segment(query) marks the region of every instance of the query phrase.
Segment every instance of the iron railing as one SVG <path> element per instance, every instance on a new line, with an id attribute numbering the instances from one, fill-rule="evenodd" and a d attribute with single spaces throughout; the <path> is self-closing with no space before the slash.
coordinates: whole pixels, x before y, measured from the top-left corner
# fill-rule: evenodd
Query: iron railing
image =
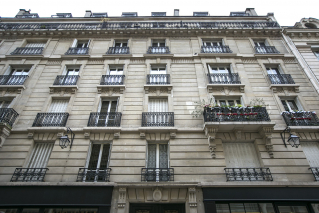
<path id="1" fill-rule="evenodd" d="M 102 169 L 94 168 L 79 168 L 79 170 L 76 182 L 109 182 L 110 174 L 111 169 L 109 168 Z"/>
<path id="2" fill-rule="evenodd" d="M 279 54 L 280 52 L 273 46 L 255 46 L 255 53 L 260 54 Z"/>
<path id="3" fill-rule="evenodd" d="M 121 123 L 121 119 L 122 113 L 120 112 L 91 112 L 90 115 L 88 122 L 88 127 L 120 127 Z"/>
<path id="4" fill-rule="evenodd" d="M 293 79 L 290 74 L 268 74 L 268 76 L 270 80 L 271 84 L 295 84 L 294 80 Z"/>
<path id="5" fill-rule="evenodd" d="M 105 53 L 108 54 L 128 54 L 130 53 L 129 48 L 130 47 L 109 47 L 109 50 Z"/>
<path id="6" fill-rule="evenodd" d="M 100 80 L 100 85 L 123 85 L 124 83 L 124 81 L 125 75 L 102 75 L 101 82 Z"/>
<path id="7" fill-rule="evenodd" d="M 149 74 L 151 75 L 147 75 L 147 76 L 146 84 L 150 84 L 152 85 L 154 84 L 159 85 L 157 84 L 162 85 L 170 84 L 170 75 L 168 74 Z"/>
<path id="8" fill-rule="evenodd" d="M 201 53 L 232 53 L 232 50 L 228 47 L 230 46 L 201 46 Z"/>
<path id="9" fill-rule="evenodd" d="M 46 174 L 47 170 L 50 170 L 47 168 L 16 168 L 10 182 L 43 182 Z"/>
<path id="10" fill-rule="evenodd" d="M 174 181 L 174 169 L 172 168 L 142 168 L 141 171 L 141 181 L 144 182 L 144 181 L 148 182 L 152 182 L 169 181 Z"/>
<path id="11" fill-rule="evenodd" d="M 315 112 L 305 111 L 291 112 L 285 111 L 287 112 L 282 112 L 282 115 L 285 121 L 287 126 L 318 126 L 319 124 L 319 120 Z"/>
<path id="12" fill-rule="evenodd" d="M 0 29 L 9 30 L 42 29 L 57 30 L 55 29 L 77 30 L 81 30 L 116 29 L 137 29 L 135 28 L 144 29 L 154 29 L 152 28 L 161 29 L 258 29 L 277 28 L 281 28 L 277 22 L 214 22 L 185 22 L 182 21 L 178 22 L 109 22 L 87 23 L 0 23 Z"/>
<path id="13" fill-rule="evenodd" d="M 88 53 L 89 48 L 88 47 L 84 48 L 76 48 L 72 47 L 70 48 L 69 48 L 67 52 L 66 51 L 65 55 L 87 55 Z"/>
<path id="14" fill-rule="evenodd" d="M 174 112 L 143 112 L 142 115 L 142 127 L 155 126 L 174 126 Z"/>
<path id="15" fill-rule="evenodd" d="M 38 14 L 36 13 L 32 14 L 28 14 L 22 15 L 16 15 L 15 18 L 40 18 Z"/>
<path id="16" fill-rule="evenodd" d="M 44 48 L 42 47 L 20 47 L 16 48 L 12 53 L 9 54 L 14 55 L 41 55 L 43 51 Z"/>
<path id="17" fill-rule="evenodd" d="M 269 168 L 225 168 L 226 178 L 227 181 L 273 181 L 272 175 Z"/>
<path id="18" fill-rule="evenodd" d="M 58 75 L 55 80 L 53 84 L 54 85 L 76 85 L 79 77 L 78 75 Z"/>
<path id="19" fill-rule="evenodd" d="M 48 127 L 52 126 L 59 127 L 65 127 L 66 123 L 68 119 L 69 113 L 38 113 L 36 117 L 32 126 L 33 127 Z"/>
<path id="20" fill-rule="evenodd" d="M 208 77 L 209 84 L 241 84 L 240 78 L 238 73 L 233 73 L 229 74 L 209 74 L 207 75 Z"/>
<path id="21" fill-rule="evenodd" d="M 2 123 L 6 123 L 10 125 L 12 127 L 16 119 L 19 115 L 13 108 L 0 108 L 0 122 Z"/>
<path id="22" fill-rule="evenodd" d="M 207 122 L 237 122 L 264 121 L 271 121 L 267 111 L 265 107 L 257 107 L 253 108 L 247 107 L 240 107 L 242 108 L 233 107 L 227 108 L 229 107 L 214 107 L 212 108 L 204 108 L 203 117 L 204 115 L 204 121 Z"/>
<path id="23" fill-rule="evenodd" d="M 168 54 L 170 53 L 169 49 L 170 48 L 166 46 L 164 47 L 154 47 L 150 46 L 148 49 L 147 54 Z"/>
<path id="24" fill-rule="evenodd" d="M 29 75 L 0 75 L 0 85 L 23 85 L 28 76 Z"/>
<path id="25" fill-rule="evenodd" d="M 319 167 L 310 167 L 309 169 L 311 170 L 314 176 L 315 180 L 315 181 L 319 181 Z"/>

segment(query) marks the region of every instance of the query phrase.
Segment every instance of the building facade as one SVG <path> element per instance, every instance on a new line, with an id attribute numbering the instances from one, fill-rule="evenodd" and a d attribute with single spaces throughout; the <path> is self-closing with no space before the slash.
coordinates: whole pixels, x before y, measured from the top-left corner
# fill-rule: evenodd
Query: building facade
<path id="1" fill-rule="evenodd" d="M 229 16 L 211 16 L 206 12 L 194 12 L 193 16 L 179 16 L 179 11 L 175 9 L 173 17 L 157 11 L 146 17 L 140 17 L 137 13 L 127 12 L 120 17 L 108 17 L 106 13 L 93 13 L 87 10 L 84 18 L 72 17 L 72 13 L 58 13 L 49 18 L 43 18 L 22 9 L 15 18 L 0 18 L 0 99 L 1 103 L 0 194 L 0 212 L 49 212 L 174 213 L 282 212 L 317 213 L 319 208 L 318 186 L 319 148 L 318 116 L 319 99 L 315 84 L 294 52 L 272 13 L 262 16 L 257 15 L 254 9 L 248 8 L 243 12 L 231 12 Z"/>

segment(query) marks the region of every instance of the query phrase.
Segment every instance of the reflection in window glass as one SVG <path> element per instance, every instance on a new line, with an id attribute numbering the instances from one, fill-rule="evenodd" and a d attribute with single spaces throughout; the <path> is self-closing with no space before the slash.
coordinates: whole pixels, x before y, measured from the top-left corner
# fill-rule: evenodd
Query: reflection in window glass
<path id="1" fill-rule="evenodd" d="M 258 204 L 256 203 L 244 203 L 245 208 L 246 212 L 253 213 L 257 213 L 261 212 L 259 210 Z"/>
<path id="2" fill-rule="evenodd" d="M 278 208 L 280 213 L 308 213 L 306 206 L 279 206 Z"/>
<path id="3" fill-rule="evenodd" d="M 228 204 L 216 204 L 217 213 L 230 213 Z"/>
<path id="4" fill-rule="evenodd" d="M 314 213 L 319 213 L 319 204 L 314 203 L 312 204 L 311 204 L 314 211 Z"/>
<path id="5" fill-rule="evenodd" d="M 273 206 L 271 203 L 260 203 L 258 204 L 261 212 L 264 213 L 275 213 Z"/>
<path id="6" fill-rule="evenodd" d="M 44 210 L 44 213 L 97 213 L 98 211 L 98 209 L 96 208 L 48 208 Z"/>
<path id="7" fill-rule="evenodd" d="M 216 204 L 217 213 L 275 213 L 272 203 L 228 203 L 230 204 L 224 203 L 226 204 Z M 319 213 L 319 212 L 315 212 L 318 213 Z"/>
<path id="8" fill-rule="evenodd" d="M 230 203 L 230 208 L 232 213 L 245 213 L 245 211 L 243 203 Z"/>
<path id="9" fill-rule="evenodd" d="M 0 209 L 0 213 L 16 213 L 18 210 L 19 209 Z"/>

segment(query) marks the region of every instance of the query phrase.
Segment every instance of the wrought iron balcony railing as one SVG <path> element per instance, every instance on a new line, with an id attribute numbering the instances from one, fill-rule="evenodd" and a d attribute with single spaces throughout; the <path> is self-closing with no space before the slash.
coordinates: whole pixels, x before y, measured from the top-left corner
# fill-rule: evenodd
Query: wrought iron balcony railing
<path id="1" fill-rule="evenodd" d="M 261 121 L 271 121 L 267 111 L 265 107 L 255 107 L 257 108 L 243 107 L 239 108 L 235 107 L 229 107 L 231 108 L 223 107 L 214 107 L 212 108 L 204 108 L 203 117 L 204 115 L 204 121 L 207 122 L 235 122 L 239 121 L 240 122 Z"/>
<path id="2" fill-rule="evenodd" d="M 172 168 L 142 168 L 141 173 L 141 181 L 144 182 L 144 181 L 148 182 L 152 182 L 169 181 L 174 181 L 174 169 Z"/>
<path id="3" fill-rule="evenodd" d="M 0 85 L 23 85 L 25 81 L 28 77 L 28 75 L 0 75 Z"/>
<path id="4" fill-rule="evenodd" d="M 295 84 L 294 80 L 293 79 L 290 74 L 268 74 L 268 76 L 271 82 L 271 84 Z"/>
<path id="5" fill-rule="evenodd" d="M 10 181 L 11 182 L 43 182 L 46 174 L 47 170 L 50 170 L 47 168 L 16 168 L 14 173 Z"/>
<path id="6" fill-rule="evenodd" d="M 124 81 L 125 75 L 102 75 L 101 82 L 100 80 L 100 85 L 123 85 L 124 83 Z"/>
<path id="7" fill-rule="evenodd" d="M 36 117 L 32 126 L 33 127 L 65 127 L 66 123 L 68 119 L 69 113 L 55 113 L 51 112 L 53 113 L 38 113 Z"/>
<path id="8" fill-rule="evenodd" d="M 76 85 L 79 77 L 78 75 L 58 75 L 55 80 L 53 84 L 54 85 Z"/>
<path id="9" fill-rule="evenodd" d="M 272 175 L 269 168 L 225 168 L 226 178 L 227 181 L 273 181 Z"/>
<path id="10" fill-rule="evenodd" d="M 0 122 L 2 123 L 6 123 L 10 125 L 12 127 L 15 121 L 19 114 L 13 109 L 11 108 L 0 108 Z"/>
<path id="11" fill-rule="evenodd" d="M 209 84 L 241 84 L 240 78 L 238 73 L 233 73 L 229 74 L 209 74 L 207 75 L 208 77 Z"/>
<path id="12" fill-rule="evenodd" d="M 164 47 L 154 47 L 150 46 L 148 49 L 147 54 L 168 54 L 170 53 L 169 49 L 170 48 L 166 46 Z"/>
<path id="13" fill-rule="evenodd" d="M 310 167 L 309 169 L 311 170 L 314 176 L 315 180 L 315 181 L 319 181 L 319 167 Z"/>
<path id="14" fill-rule="evenodd" d="M 273 46 L 255 46 L 255 53 L 260 54 L 279 54 L 280 52 Z"/>
<path id="15" fill-rule="evenodd" d="M 109 50 L 105 53 L 108 54 L 130 54 L 129 47 L 109 47 Z"/>
<path id="16" fill-rule="evenodd" d="M 111 169 L 109 168 L 102 169 L 94 168 L 79 168 L 79 170 L 76 182 L 109 182 L 110 174 Z"/>
<path id="17" fill-rule="evenodd" d="M 15 18 L 40 18 L 38 14 L 36 13 L 32 14 L 28 14 L 22 15 L 16 15 Z"/>
<path id="18" fill-rule="evenodd" d="M 14 55 L 41 55 L 43 51 L 44 48 L 42 47 L 20 47 L 16 48 L 12 53 L 9 54 Z"/>
<path id="19" fill-rule="evenodd" d="M 155 126 L 174 126 L 174 112 L 143 112 L 142 115 L 142 127 Z"/>
<path id="20" fill-rule="evenodd" d="M 232 53 L 231 48 L 230 50 L 229 46 L 201 46 L 201 53 Z"/>
<path id="21" fill-rule="evenodd" d="M 170 75 L 168 74 L 150 74 L 152 75 L 147 75 L 147 79 L 146 84 L 157 85 L 163 85 L 170 84 Z"/>
<path id="22" fill-rule="evenodd" d="M 319 124 L 319 120 L 315 112 L 305 111 L 290 112 L 286 111 L 287 112 L 282 112 L 282 115 L 285 121 L 287 126 L 318 126 Z"/>
<path id="23" fill-rule="evenodd" d="M 277 28 L 281 28 L 277 22 L 214 22 L 185 22 L 181 21 L 179 22 L 109 22 L 87 23 L 0 23 L 0 29 L 9 30 L 39 29 L 45 29 L 54 30 L 59 29 L 72 30 L 78 30 L 119 29 L 137 29 L 135 28 L 144 29 L 202 29 L 254 29 Z"/>
<path id="24" fill-rule="evenodd" d="M 71 47 L 73 48 L 69 48 L 67 52 L 66 51 L 65 55 L 87 55 L 88 53 L 89 48 L 75 48 Z"/>
<path id="25" fill-rule="evenodd" d="M 121 123 L 121 119 L 122 113 L 120 112 L 91 112 L 90 115 L 88 122 L 88 127 L 120 127 Z"/>

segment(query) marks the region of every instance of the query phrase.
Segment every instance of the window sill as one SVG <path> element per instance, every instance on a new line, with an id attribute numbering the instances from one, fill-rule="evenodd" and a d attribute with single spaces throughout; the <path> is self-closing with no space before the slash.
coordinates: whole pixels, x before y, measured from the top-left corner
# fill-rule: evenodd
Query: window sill
<path id="1" fill-rule="evenodd" d="M 106 55 L 106 54 L 101 56 L 104 58 L 125 58 L 132 57 L 132 54 L 108 54 Z"/>
<path id="2" fill-rule="evenodd" d="M 278 53 L 269 53 L 265 54 L 259 53 L 255 53 L 254 56 L 258 58 L 262 58 L 275 57 L 284 57 L 285 55 L 286 54 Z"/>
<path id="3" fill-rule="evenodd" d="M 287 93 L 285 92 L 292 89 L 293 89 L 295 93 L 299 93 L 299 89 L 300 85 L 298 84 L 272 84 L 268 87 L 274 92 L 272 93 L 283 92 Z"/>
<path id="4" fill-rule="evenodd" d="M 86 54 L 76 54 L 72 55 L 61 55 L 61 58 L 90 58 L 90 55 Z"/>
<path id="5" fill-rule="evenodd" d="M 149 54 L 145 53 L 147 54 L 143 54 L 143 57 L 148 58 L 173 58 L 174 54 L 167 54 L 163 53 L 165 54 L 160 53 L 156 54 L 157 53 Z"/>
<path id="6" fill-rule="evenodd" d="M 76 85 L 53 85 L 49 87 L 50 89 L 50 94 L 58 93 L 63 94 L 67 93 L 74 94 L 75 94 L 78 89 L 78 86 Z"/>
<path id="7" fill-rule="evenodd" d="M 27 54 L 25 55 L 6 55 L 5 58 L 9 59 L 13 58 L 11 59 L 24 58 L 29 58 L 36 59 L 40 59 L 44 58 L 44 55 L 42 54 L 40 55 L 36 54 L 32 55 Z"/>
<path id="8" fill-rule="evenodd" d="M 123 94 L 123 93 L 125 89 L 125 85 L 97 85 L 97 88 L 98 94 L 106 93 L 110 93 L 111 96 L 113 94 L 111 93 L 119 92 L 117 93 Z"/>
<path id="9" fill-rule="evenodd" d="M 144 85 L 145 94 L 154 93 L 158 94 L 159 96 L 159 94 L 164 92 L 164 90 L 169 94 L 171 94 L 171 92 L 173 88 L 174 87 L 170 84 L 162 85 L 158 85 L 146 84 L 148 85 Z"/>
<path id="10" fill-rule="evenodd" d="M 201 57 L 222 57 L 220 56 L 225 57 L 236 57 L 237 55 L 237 53 L 198 53 L 198 56 Z"/>
<path id="11" fill-rule="evenodd" d="M 220 91 L 220 88 L 222 88 L 226 95 L 229 95 L 230 91 L 231 90 L 235 89 L 239 89 L 240 92 L 243 93 L 245 92 L 245 85 L 243 84 L 207 84 L 207 90 L 209 93 L 213 93 L 215 89 L 216 90 Z"/>

